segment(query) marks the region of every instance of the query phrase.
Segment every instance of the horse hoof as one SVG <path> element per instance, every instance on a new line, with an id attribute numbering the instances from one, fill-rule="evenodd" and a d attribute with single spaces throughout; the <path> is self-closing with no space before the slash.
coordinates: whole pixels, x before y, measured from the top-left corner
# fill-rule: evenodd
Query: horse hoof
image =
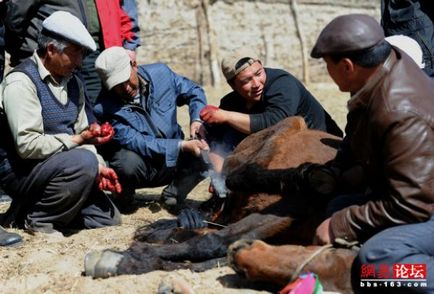
<path id="1" fill-rule="evenodd" d="M 113 251 L 107 250 L 102 251 L 93 251 L 86 254 L 84 262 L 85 274 L 86 276 L 90 276 L 96 278 L 106 278 L 112 276 L 117 275 L 117 267 L 120 261 L 122 260 L 123 256 L 122 254 Z"/>
<path id="2" fill-rule="evenodd" d="M 251 246 L 253 242 L 253 240 L 248 240 L 242 239 L 244 240 L 239 240 L 233 243 L 229 246 L 227 255 L 228 259 L 228 263 L 231 268 L 235 271 L 240 274 L 245 274 L 244 270 L 238 267 L 237 262 L 237 255 L 239 251 L 246 248 Z"/>

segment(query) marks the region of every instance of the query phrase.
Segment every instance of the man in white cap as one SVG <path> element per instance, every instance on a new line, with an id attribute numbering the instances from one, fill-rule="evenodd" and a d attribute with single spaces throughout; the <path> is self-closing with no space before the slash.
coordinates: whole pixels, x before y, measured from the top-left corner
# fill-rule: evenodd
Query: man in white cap
<path id="1" fill-rule="evenodd" d="M 217 172 L 221 172 L 224 159 L 246 136 L 271 126 L 285 118 L 292 116 L 302 116 L 309 128 L 321 130 L 342 137 L 343 133 L 327 112 L 299 80 L 289 73 L 283 70 L 264 67 L 256 53 L 245 47 L 241 47 L 228 53 L 222 60 L 221 65 L 222 72 L 233 91 L 228 94 L 221 99 L 219 108 L 211 105 L 206 106 L 200 115 L 206 125 L 211 149 L 210 158 Z"/>
<path id="2" fill-rule="evenodd" d="M 102 190 L 121 191 L 116 174 L 112 169 L 105 167 L 104 162 L 97 153 L 94 144 L 101 144 L 110 140 L 114 134 L 112 130 L 107 135 L 101 135 L 88 129 L 88 122 L 85 110 L 85 98 L 83 84 L 73 72 L 80 66 L 86 50 L 95 50 L 95 43 L 79 19 L 67 12 L 59 11 L 49 16 L 43 23 L 43 28 L 38 41 L 38 48 L 31 57 L 16 67 L 6 77 L 0 87 L 1 116 L 2 122 L 0 150 L 0 183 L 4 189 L 13 199 L 6 221 L 31 230 L 49 233 L 68 228 L 96 228 L 120 223 L 120 213 Z"/>
<path id="3" fill-rule="evenodd" d="M 194 138 L 197 134 L 201 125 L 199 114 L 206 103 L 206 98 L 203 89 L 192 81 L 173 72 L 167 65 L 159 63 L 138 66 L 129 57 L 125 49 L 121 47 L 112 47 L 103 51 L 97 59 L 95 65 L 96 69 L 105 85 L 106 91 L 101 94 L 95 108 L 96 115 L 102 120 L 107 120 L 111 122 L 116 132 L 110 147 L 103 154 L 117 172 L 124 191 L 120 199 L 127 199 L 132 200 L 135 188 L 146 187 L 156 187 L 170 184 L 163 190 L 161 200 L 168 210 L 175 212 L 182 208 L 188 193 L 204 178 L 202 174 L 206 167 L 199 157 L 202 150 L 206 150 L 208 146 L 205 141 Z M 184 140 L 184 134 L 177 120 L 177 107 L 188 104 L 190 117 L 190 140 Z M 127 201 L 125 209 L 131 204 Z"/>

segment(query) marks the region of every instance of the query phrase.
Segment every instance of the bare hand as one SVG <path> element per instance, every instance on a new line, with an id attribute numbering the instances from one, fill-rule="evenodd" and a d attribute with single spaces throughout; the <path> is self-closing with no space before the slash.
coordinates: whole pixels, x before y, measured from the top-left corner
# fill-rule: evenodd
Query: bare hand
<path id="1" fill-rule="evenodd" d="M 181 144 L 181 148 L 183 152 L 189 152 L 195 155 L 196 156 L 200 156 L 201 149 L 202 150 L 209 150 L 209 147 L 207 143 L 203 140 L 193 139 L 194 140 L 184 141 Z"/>
<path id="2" fill-rule="evenodd" d="M 197 138 L 195 137 L 203 138 L 200 134 L 200 130 L 202 127 L 202 123 L 198 121 L 193 121 L 190 126 L 190 138 Z"/>
<path id="3" fill-rule="evenodd" d="M 103 190 L 108 191 L 120 194 L 122 192 L 122 188 L 120 183 L 119 183 L 117 174 L 116 173 L 113 169 L 100 165 L 99 169 L 99 173 L 97 177 L 96 182 L 100 190 L 105 191 Z"/>
<path id="4" fill-rule="evenodd" d="M 328 218 L 325 220 L 317 227 L 315 236 L 313 242 L 314 245 L 321 245 L 330 244 L 332 241 L 332 239 L 330 231 L 330 218 Z"/>

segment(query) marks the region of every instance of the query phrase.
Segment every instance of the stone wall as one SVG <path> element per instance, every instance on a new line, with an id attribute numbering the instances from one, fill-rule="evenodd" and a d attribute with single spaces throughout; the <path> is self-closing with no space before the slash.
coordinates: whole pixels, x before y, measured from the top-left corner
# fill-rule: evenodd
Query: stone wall
<path id="1" fill-rule="evenodd" d="M 349 13 L 363 13 L 371 15 L 379 20 L 380 1 L 376 0 L 268 0 L 261 1 L 243 0 L 137 0 L 138 5 L 142 44 L 138 52 L 138 63 L 166 62 L 177 72 L 195 80 L 204 85 L 218 85 L 224 82 L 220 69 L 220 60 L 227 51 L 242 46 L 250 46 L 256 50 L 266 66 L 283 68 L 291 72 L 306 83 L 329 80 L 322 61 L 310 58 L 309 53 L 319 33 L 326 23 L 338 15 Z"/>

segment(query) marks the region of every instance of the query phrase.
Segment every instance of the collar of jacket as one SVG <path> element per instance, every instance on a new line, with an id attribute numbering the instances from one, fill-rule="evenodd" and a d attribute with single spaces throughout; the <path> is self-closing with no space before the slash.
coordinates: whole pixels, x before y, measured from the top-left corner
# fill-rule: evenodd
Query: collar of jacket
<path id="1" fill-rule="evenodd" d="M 352 95 L 351 99 L 347 103 L 348 110 L 351 111 L 360 108 L 364 108 L 368 106 L 373 98 L 372 93 L 372 89 L 376 87 L 378 83 L 382 81 L 385 75 L 389 73 L 394 64 L 397 62 L 397 58 L 396 54 L 393 50 L 389 56 L 383 64 L 359 91 Z"/>
<path id="2" fill-rule="evenodd" d="M 148 86 L 148 82 L 142 78 L 138 75 L 139 83 L 139 85 L 138 96 L 129 99 L 123 98 L 122 99 L 122 103 L 125 105 L 136 105 L 143 106 L 146 104 L 147 98 L 146 100 L 149 91 Z"/>

